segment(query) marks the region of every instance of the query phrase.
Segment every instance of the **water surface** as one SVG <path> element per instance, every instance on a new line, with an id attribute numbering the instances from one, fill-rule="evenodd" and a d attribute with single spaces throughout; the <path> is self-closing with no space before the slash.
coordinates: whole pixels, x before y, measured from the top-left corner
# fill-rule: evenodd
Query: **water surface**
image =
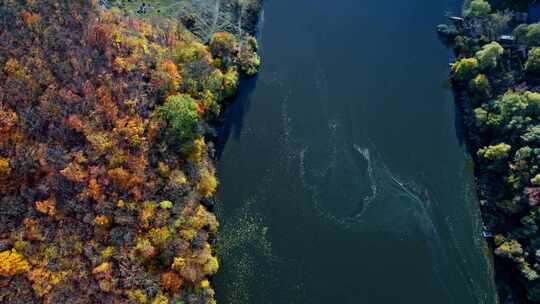
<path id="1" fill-rule="evenodd" d="M 405 1 L 401 0 L 295 0 L 271 0 L 266 3 L 260 39 L 264 64 L 258 79 L 247 82 L 235 103 L 228 110 L 221 134 L 224 144 L 218 168 L 221 185 L 219 214 L 222 225 L 220 242 L 221 270 L 215 282 L 220 303 L 289 304 L 293 303 L 444 304 L 495 303 L 491 269 L 485 255 L 485 245 L 480 235 L 481 225 L 469 162 L 457 136 L 452 94 L 444 86 L 451 55 L 438 40 L 434 29 L 437 24 L 445 21 L 444 12 L 457 10 L 458 4 L 450 0 Z"/>

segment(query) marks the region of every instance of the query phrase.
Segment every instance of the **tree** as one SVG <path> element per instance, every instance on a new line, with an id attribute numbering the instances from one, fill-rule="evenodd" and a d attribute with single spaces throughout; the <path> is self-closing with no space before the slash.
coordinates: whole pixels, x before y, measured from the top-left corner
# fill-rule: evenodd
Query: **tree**
<path id="1" fill-rule="evenodd" d="M 214 57 L 221 59 L 222 66 L 226 68 L 229 67 L 233 59 L 233 55 L 237 52 L 238 46 L 237 40 L 233 34 L 226 32 L 219 32 L 213 34 L 210 40 L 209 47 L 211 52 Z"/>
<path id="2" fill-rule="evenodd" d="M 166 121 L 168 125 L 169 130 L 184 140 L 188 140 L 194 138 L 196 134 L 196 128 L 199 120 L 199 116 L 197 110 L 197 105 L 194 99 L 188 95 L 182 94 L 176 94 L 168 97 L 164 105 L 160 107 L 159 112 Z"/>
<path id="3" fill-rule="evenodd" d="M 487 30 L 489 33 L 489 37 L 493 40 L 497 39 L 502 33 L 503 35 L 508 26 L 509 22 L 513 19 L 513 13 L 506 11 L 502 11 L 504 12 L 500 12 L 492 13 L 489 17 L 489 21 Z"/>
<path id="4" fill-rule="evenodd" d="M 512 33 L 515 38 L 517 43 L 522 44 L 527 44 L 527 40 L 528 26 L 527 24 L 521 24 L 514 29 Z"/>
<path id="5" fill-rule="evenodd" d="M 211 196 L 215 193 L 218 183 L 216 178 L 215 175 L 206 168 L 204 168 L 200 171 L 199 176 L 199 180 L 196 188 L 202 196 L 206 198 Z"/>
<path id="6" fill-rule="evenodd" d="M 480 156 L 488 160 L 495 161 L 499 161 L 507 159 L 509 157 L 509 153 L 511 149 L 510 145 L 504 143 L 500 143 L 500 144 L 488 146 L 480 149 L 477 153 Z"/>
<path id="7" fill-rule="evenodd" d="M 483 99 L 488 98 L 491 94 L 491 87 L 489 81 L 485 75 L 483 74 L 479 74 L 469 82 L 469 88 L 471 92 L 475 97 L 479 99 Z"/>
<path id="8" fill-rule="evenodd" d="M 535 186 L 540 186 L 540 174 L 535 175 L 532 179 L 530 179 L 531 184 L 533 184 Z"/>
<path id="9" fill-rule="evenodd" d="M 483 17 L 488 15 L 492 10 L 491 6 L 487 1 L 483 0 L 472 0 L 468 8 L 464 10 L 464 16 L 469 17 Z"/>
<path id="10" fill-rule="evenodd" d="M 242 70 L 247 76 L 251 76 L 255 75 L 258 71 L 261 63 L 260 58 L 257 53 L 258 45 L 256 39 L 253 37 L 249 37 L 246 42 L 241 45 L 239 56 L 239 62 Z"/>
<path id="11" fill-rule="evenodd" d="M 540 93 L 526 91 L 524 94 L 528 104 L 528 111 L 527 111 L 529 115 L 539 115 L 540 113 Z"/>
<path id="12" fill-rule="evenodd" d="M 231 97 L 236 93 L 239 81 L 239 77 L 238 72 L 236 68 L 231 68 L 224 74 L 223 83 L 223 98 L 227 98 Z"/>
<path id="13" fill-rule="evenodd" d="M 527 60 L 525 66 L 525 68 L 528 72 L 535 73 L 535 74 L 540 72 L 540 47 L 534 47 L 529 51 Z"/>
<path id="14" fill-rule="evenodd" d="M 523 249 L 521 245 L 517 240 L 511 239 L 510 240 L 506 240 L 501 244 L 499 245 L 495 251 L 496 255 L 514 260 L 523 255 Z"/>
<path id="15" fill-rule="evenodd" d="M 503 121 L 508 122 L 516 116 L 521 116 L 525 114 L 528 107 L 529 103 L 527 99 L 524 95 L 509 91 L 501 97 L 495 101 L 495 105 L 499 112 Z"/>
<path id="16" fill-rule="evenodd" d="M 504 52 L 504 48 L 498 43 L 494 41 L 488 44 L 484 45 L 480 51 L 476 52 L 475 57 L 478 61 L 481 69 L 486 70 L 492 69 L 496 67 L 499 59 Z"/>
<path id="17" fill-rule="evenodd" d="M 477 75 L 479 71 L 479 61 L 475 58 L 463 58 L 458 61 L 452 65 L 452 78 L 459 82 L 465 82 L 465 83 Z"/>
<path id="18" fill-rule="evenodd" d="M 527 132 L 521 136 L 521 139 L 526 142 L 532 144 L 540 142 L 540 125 L 535 125 L 527 128 Z"/>
<path id="19" fill-rule="evenodd" d="M 536 24 L 531 24 L 527 26 L 527 30 L 525 35 L 525 39 L 526 43 L 530 46 L 540 46 L 540 23 L 534 23 Z"/>
<path id="20" fill-rule="evenodd" d="M 24 256 L 17 252 L 16 249 L 11 249 L 11 251 L 7 250 L 0 252 L 0 275 L 5 276 L 11 276 L 26 272 L 31 268 L 29 264 L 24 257 Z"/>

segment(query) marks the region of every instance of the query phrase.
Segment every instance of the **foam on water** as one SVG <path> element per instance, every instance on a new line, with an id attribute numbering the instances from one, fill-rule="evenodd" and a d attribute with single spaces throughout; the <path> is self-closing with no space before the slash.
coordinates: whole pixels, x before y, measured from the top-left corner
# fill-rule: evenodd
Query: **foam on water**
<path id="1" fill-rule="evenodd" d="M 476 291 L 481 289 L 473 278 L 469 266 L 469 259 L 460 250 L 461 246 L 450 223 L 456 220 L 446 217 L 444 226 L 436 225 L 434 221 L 434 208 L 438 208 L 436 199 L 426 186 L 412 180 L 407 181 L 403 179 L 389 169 L 371 142 L 367 148 L 353 143 L 352 150 L 359 154 L 368 163 L 365 168 L 367 179 L 363 181 L 370 185 L 370 192 L 357 198 L 358 205 L 357 212 L 348 216 L 336 214 L 326 208 L 321 198 L 321 189 L 317 186 L 327 182 L 328 172 L 338 166 L 338 156 L 340 152 L 335 139 L 340 125 L 338 121 L 332 120 L 328 122 L 329 133 L 328 163 L 315 169 L 308 161 L 308 155 L 311 149 L 310 145 L 305 145 L 297 152 L 298 162 L 298 175 L 302 182 L 304 189 L 310 193 L 313 206 L 322 220 L 347 230 L 360 231 L 376 226 L 380 229 L 401 235 L 401 239 L 407 240 L 415 233 L 412 229 L 416 225 L 422 231 L 432 259 L 435 276 L 445 292 L 447 298 L 452 299 L 452 292 L 448 287 L 445 277 L 451 272 L 456 272 L 467 282 L 466 287 L 470 294 L 476 298 L 478 303 L 487 303 L 489 296 L 485 294 L 480 294 Z M 448 265 L 449 257 L 446 252 L 451 248 L 457 255 L 460 262 L 456 265 Z M 441 228 L 451 236 L 450 242 L 441 240 Z M 481 238 L 475 237 L 476 246 L 486 246 Z M 385 214 L 385 217 L 374 217 L 375 214 Z M 288 140 L 290 150 L 292 141 L 289 135 Z M 286 134 L 291 135 L 290 129 Z M 291 121 L 289 116 L 287 123 Z"/>

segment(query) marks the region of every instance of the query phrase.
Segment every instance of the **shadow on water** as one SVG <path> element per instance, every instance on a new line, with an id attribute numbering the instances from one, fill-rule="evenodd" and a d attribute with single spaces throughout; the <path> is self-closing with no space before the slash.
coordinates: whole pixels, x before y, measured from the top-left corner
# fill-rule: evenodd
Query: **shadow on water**
<path id="1" fill-rule="evenodd" d="M 217 160 L 219 160 L 222 154 L 227 142 L 231 135 L 235 138 L 239 138 L 242 132 L 244 125 L 244 120 L 246 115 L 249 110 L 251 102 L 250 97 L 251 93 L 255 90 L 258 76 L 253 76 L 255 77 L 243 79 L 240 84 L 240 88 L 237 95 L 231 104 L 226 105 L 227 108 L 218 124 L 217 130 L 217 137 L 215 141 L 216 153 Z"/>

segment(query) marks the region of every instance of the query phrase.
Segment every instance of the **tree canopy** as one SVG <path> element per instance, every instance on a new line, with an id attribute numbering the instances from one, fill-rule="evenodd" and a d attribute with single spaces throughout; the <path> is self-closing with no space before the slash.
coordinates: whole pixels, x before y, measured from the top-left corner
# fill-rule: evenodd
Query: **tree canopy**
<path id="1" fill-rule="evenodd" d="M 472 0 L 469 5 L 464 11 L 464 15 L 468 17 L 478 17 L 487 16 L 492 10 L 491 5 L 485 0 Z"/>

